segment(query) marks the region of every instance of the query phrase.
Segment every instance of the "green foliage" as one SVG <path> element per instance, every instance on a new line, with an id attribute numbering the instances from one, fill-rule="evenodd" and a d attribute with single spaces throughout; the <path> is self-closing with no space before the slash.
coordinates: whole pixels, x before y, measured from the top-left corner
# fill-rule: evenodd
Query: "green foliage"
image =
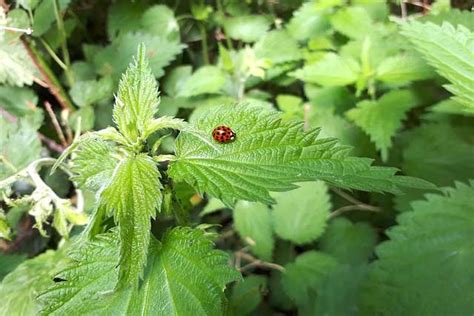
<path id="1" fill-rule="evenodd" d="M 257 58 L 266 59 L 270 61 L 273 64 L 289 62 L 300 60 L 303 56 L 296 40 L 290 37 L 287 31 L 283 30 L 275 30 L 267 33 L 263 36 L 255 43 L 254 48 Z"/>
<path id="2" fill-rule="evenodd" d="M 223 72 L 218 68 L 214 66 L 205 66 L 200 68 L 194 73 L 188 77 L 185 81 L 180 83 L 181 87 L 177 92 L 177 96 L 190 97 L 199 95 L 203 94 L 207 94 L 218 93 L 222 88 L 225 82 L 225 77 Z"/>
<path id="3" fill-rule="evenodd" d="M 267 280 L 265 277 L 256 275 L 257 276 L 250 276 L 245 278 L 234 286 L 230 299 L 230 307 L 235 315 L 247 315 L 251 313 L 259 305 L 262 300 L 262 293 L 266 290 L 267 284 Z"/>
<path id="4" fill-rule="evenodd" d="M 11 123 L 1 116 L 0 117 L 0 124 L 2 127 L 2 132 L 0 135 L 0 179 L 3 179 L 10 175 L 14 174 L 27 166 L 31 162 L 40 157 L 41 144 L 36 133 L 36 129 L 26 120 L 20 120 L 15 123 Z M 17 145 L 21 143 L 21 147 Z"/>
<path id="5" fill-rule="evenodd" d="M 301 69 L 293 73 L 295 77 L 309 83 L 316 83 L 325 86 L 343 86 L 355 83 L 358 78 L 360 70 L 360 66 L 357 61 L 350 57 L 345 57 L 332 53 L 328 53 L 319 61 L 313 64 L 306 65 Z"/>
<path id="6" fill-rule="evenodd" d="M 0 259 L 0 315 L 274 315 L 462 315 L 472 313 L 473 291 L 472 203 L 474 171 L 472 34 L 474 15 L 463 1 L 431 0 L 429 8 L 422 8 L 412 1 L 401 7 L 396 0 L 224 1 L 104 1 L 18 0 L 0 8 L 0 247 Z M 237 134 L 234 140 L 223 144 L 213 139 L 212 132 L 216 126 L 227 125 Z M 456 186 L 440 190 L 422 178 L 441 186 Z M 54 111 L 43 111 L 46 101 Z"/>
<path id="7" fill-rule="evenodd" d="M 276 193 L 272 195 L 275 199 L 276 203 L 273 209 L 273 218 L 276 234 L 283 239 L 292 241 L 296 244 L 304 244 L 313 241 L 319 237 L 324 231 L 331 206 L 330 199 L 327 191 L 327 187 L 324 182 L 319 181 L 314 183 L 301 183 L 299 188 L 289 192 Z"/>
<path id="8" fill-rule="evenodd" d="M 357 107 L 347 112 L 347 116 L 358 126 L 364 130 L 375 144 L 377 149 L 381 151 L 381 156 L 385 162 L 388 158 L 388 151 L 392 146 L 392 138 L 400 128 L 402 124 L 402 120 L 406 118 L 406 113 L 412 108 L 418 104 L 415 96 L 411 91 L 405 90 L 394 90 L 386 94 L 376 101 L 363 101 L 357 104 Z"/>
<path id="9" fill-rule="evenodd" d="M 142 136 L 157 110 L 158 104 L 158 90 L 157 83 L 145 58 L 145 50 L 144 46 L 140 46 L 137 58 L 121 79 L 114 109 L 113 116 L 119 130 L 125 137 L 131 143 L 135 142 L 139 136 Z"/>
<path id="10" fill-rule="evenodd" d="M 460 128 L 454 128 L 448 124 L 436 123 L 432 123 L 424 125 L 405 136 L 408 140 L 403 152 L 403 169 L 408 175 L 417 176 L 423 175 L 428 180 L 440 186 L 445 186 L 452 185 L 454 180 L 465 181 L 474 178 L 474 161 L 470 158 L 474 156 L 474 148 L 468 134 L 471 130 Z M 448 146 L 450 150 L 443 150 Z"/>
<path id="11" fill-rule="evenodd" d="M 119 276 L 117 265 L 119 258 L 119 243 L 116 232 L 99 235 L 93 240 L 70 252 L 71 262 L 63 270 L 58 273 L 57 277 L 66 280 L 52 285 L 39 296 L 44 305 L 42 314 L 51 315 L 60 315 L 65 313 L 82 314 L 94 313 L 145 314 L 188 315 L 218 315 L 222 313 L 224 298 L 223 292 L 227 283 L 238 279 L 238 273 L 226 265 L 227 255 L 220 251 L 212 249 L 212 241 L 200 229 L 176 228 L 166 234 L 161 242 L 151 241 L 148 262 L 143 281 L 138 287 L 127 288 L 113 293 L 113 288 Z"/>
<path id="12" fill-rule="evenodd" d="M 314 296 L 315 298 L 317 288 L 321 283 L 325 276 L 331 272 L 332 270 L 337 268 L 338 263 L 334 258 L 326 254 L 314 251 L 307 251 L 296 258 L 295 262 L 285 265 L 285 271 L 282 277 L 282 286 L 287 295 L 299 306 L 302 307 L 309 306 L 314 303 Z"/>
<path id="13" fill-rule="evenodd" d="M 26 256 L 24 255 L 0 255 L 0 281 L 9 273 L 15 269 L 21 263 L 26 260 Z M 2 216 L 0 211 L 0 218 Z"/>
<path id="14" fill-rule="evenodd" d="M 376 70 L 376 78 L 384 83 L 393 84 L 405 84 L 412 81 L 423 80 L 428 79 L 433 77 L 433 71 L 425 62 L 415 55 L 409 54 L 400 54 L 387 58 L 380 62 Z"/>
<path id="15" fill-rule="evenodd" d="M 105 100 L 109 99 L 113 91 L 113 80 L 109 77 L 105 77 L 99 80 L 94 80 L 76 81 L 72 87 L 70 91 L 71 97 L 75 104 L 81 107 L 94 104 L 99 102 Z"/>
<path id="16" fill-rule="evenodd" d="M 462 25 L 454 26 L 446 22 L 440 26 L 429 22 L 425 23 L 421 23 L 417 21 L 412 21 L 402 25 L 402 33 L 412 42 L 415 47 L 436 70 L 439 74 L 447 79 L 451 84 L 443 86 L 449 91 L 455 95 L 454 99 L 463 105 L 465 112 L 474 112 L 474 62 L 472 48 L 472 42 L 474 39 L 474 33 Z"/>
<path id="17" fill-rule="evenodd" d="M 474 289 L 472 281 L 474 274 L 473 266 L 474 254 L 472 242 L 474 229 L 472 197 L 474 193 L 473 183 L 468 184 L 457 183 L 455 188 L 444 189 L 443 195 L 427 195 L 426 200 L 413 203 L 413 211 L 405 212 L 397 218 L 398 225 L 387 232 L 390 240 L 377 247 L 376 251 L 379 258 L 371 268 L 362 303 L 364 314 L 372 314 L 383 313 L 387 315 L 407 314 L 411 315 L 430 314 L 442 315 L 447 314 L 459 315 L 468 314 L 474 309 Z"/>
<path id="18" fill-rule="evenodd" d="M 263 16 L 257 15 L 251 16 L 242 16 L 226 18 L 224 21 L 223 25 L 226 32 L 230 37 L 237 40 L 241 40 L 245 42 L 254 42 L 261 38 L 266 32 L 270 28 L 271 21 Z"/>
<path id="19" fill-rule="evenodd" d="M 147 259 L 147 253 L 150 237 L 150 220 L 155 217 L 156 209 L 160 209 L 162 198 L 160 190 L 162 187 L 159 180 L 160 174 L 152 160 L 147 156 L 142 153 L 134 157 L 127 157 L 120 161 L 114 172 L 113 176 L 109 184 L 102 193 L 102 197 L 107 209 L 114 212 L 114 217 L 119 224 L 120 240 L 120 263 L 119 280 L 120 284 L 134 284 L 142 274 L 143 268 Z"/>
<path id="20" fill-rule="evenodd" d="M 272 220 L 272 214 L 268 207 L 262 204 L 258 203 L 244 201 L 240 201 L 236 206 L 233 212 L 233 217 L 236 229 L 243 240 L 245 242 L 251 246 L 252 251 L 259 257 L 265 260 L 271 260 L 274 246 Z"/>
<path id="21" fill-rule="evenodd" d="M 368 30 L 370 30 L 374 27 L 373 22 L 368 12 L 364 8 L 355 6 L 345 8 L 337 12 L 331 19 L 331 23 L 335 30 L 351 38 L 360 38 L 366 36 Z"/>
<path id="22" fill-rule="evenodd" d="M 352 223 L 348 220 L 344 218 L 336 218 L 328 226 L 324 234 L 320 240 L 320 246 L 321 250 L 335 257 L 340 262 L 354 265 L 366 263 L 369 259 L 377 242 L 377 233 L 367 224 L 362 222 L 358 223 Z"/>
<path id="23" fill-rule="evenodd" d="M 0 284 L 0 293 L 2 298 L 0 301 L 0 314 L 5 315 L 34 315 L 38 314 L 40 307 L 37 298 L 38 294 L 46 289 L 51 283 L 56 272 L 64 266 L 66 262 L 64 251 L 53 251 L 51 250 L 34 258 L 25 261 L 19 265 L 9 274 L 4 278 Z"/>
<path id="24" fill-rule="evenodd" d="M 280 191 L 295 188 L 294 182 L 306 181 L 320 179 L 342 187 L 373 191 L 401 192 L 398 186 L 430 188 L 430 185 L 422 181 L 393 175 L 397 171 L 392 168 L 372 167 L 369 159 L 347 157 L 348 147 L 336 146 L 336 139 L 317 139 L 318 129 L 302 132 L 302 124 L 298 122 L 282 122 L 277 112 L 264 111 L 256 107 L 241 106 L 219 106 L 194 119 L 195 128 L 203 132 L 206 136 L 198 137 L 194 134 L 182 133 L 176 143 L 176 159 L 170 166 L 168 173 L 176 181 L 184 181 L 193 186 L 201 193 L 206 192 L 220 199 L 228 205 L 233 205 L 236 199 L 273 203 L 268 191 Z M 219 125 L 228 125 L 238 134 L 235 142 L 223 145 L 212 141 L 212 130 Z"/>

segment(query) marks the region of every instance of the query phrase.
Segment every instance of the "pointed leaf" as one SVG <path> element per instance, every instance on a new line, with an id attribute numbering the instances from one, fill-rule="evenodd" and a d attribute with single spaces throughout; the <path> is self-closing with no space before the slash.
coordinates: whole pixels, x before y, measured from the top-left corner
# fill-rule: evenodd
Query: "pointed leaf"
<path id="1" fill-rule="evenodd" d="M 156 112 L 158 105 L 158 86 L 145 57 L 145 48 L 142 44 L 138 50 L 137 57 L 124 74 L 120 82 L 117 96 L 114 108 L 113 117 L 121 133 L 132 143 L 143 133 Z"/>
<path id="2" fill-rule="evenodd" d="M 103 234 L 71 252 L 72 261 L 57 277 L 67 281 L 55 283 L 39 297 L 44 304 L 43 315 L 88 314 L 139 315 L 217 315 L 223 314 L 224 291 L 226 284 L 239 278 L 239 274 L 227 265 L 228 257 L 224 252 L 212 249 L 213 244 L 203 231 L 186 228 L 175 228 L 164 236 L 162 243 L 152 240 L 150 247 L 148 262 L 143 281 L 139 287 L 112 292 L 118 278 L 117 263 L 119 259 L 119 245 L 117 232 Z"/>
<path id="3" fill-rule="evenodd" d="M 406 118 L 406 112 L 418 104 L 415 96 L 410 90 L 393 90 L 384 95 L 376 101 L 370 101 L 366 100 L 358 103 L 356 107 L 347 112 L 347 117 L 353 121 L 356 125 L 360 127 L 369 135 L 376 146 L 381 152 L 382 159 L 386 161 L 388 157 L 388 151 L 392 145 L 392 138 L 400 128 L 402 124 L 402 120 Z"/>
<path id="4" fill-rule="evenodd" d="M 160 178 L 160 174 L 152 159 L 144 154 L 125 158 L 119 163 L 114 171 L 114 175 L 109 184 L 102 194 L 103 202 L 106 206 L 108 210 L 114 212 L 114 217 L 119 226 L 121 244 L 120 247 L 120 268 L 119 277 L 120 285 L 136 284 L 143 273 L 143 267 L 146 262 L 150 237 L 151 219 L 155 217 L 156 209 L 160 209 L 162 199 Z"/>
<path id="5" fill-rule="evenodd" d="M 193 126 L 202 133 L 200 137 L 186 132 L 180 134 L 176 143 L 176 160 L 171 162 L 168 173 L 174 180 L 187 182 L 201 193 L 206 192 L 221 199 L 228 205 L 232 205 L 236 199 L 272 203 L 273 201 L 268 191 L 282 191 L 296 188 L 293 183 L 318 179 L 324 180 L 341 187 L 372 191 L 400 192 L 398 186 L 433 187 L 418 179 L 394 176 L 397 169 L 371 166 L 371 159 L 348 157 L 348 147 L 337 146 L 335 139 L 319 139 L 317 128 L 303 133 L 301 122 L 282 122 L 278 112 L 263 110 L 257 107 L 236 105 L 234 106 L 218 106 L 194 116 Z M 233 129 L 237 136 L 235 142 L 222 144 L 213 140 L 212 131 L 218 125 L 226 125 Z"/>

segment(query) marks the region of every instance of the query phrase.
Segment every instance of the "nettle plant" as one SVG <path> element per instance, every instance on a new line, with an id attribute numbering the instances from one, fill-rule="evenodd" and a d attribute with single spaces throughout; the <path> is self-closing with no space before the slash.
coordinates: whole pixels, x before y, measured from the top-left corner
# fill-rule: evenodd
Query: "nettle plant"
<path id="1" fill-rule="evenodd" d="M 319 129 L 303 130 L 303 122 L 282 120 L 280 113 L 249 104 L 238 104 L 212 107 L 193 116 L 190 122 L 167 116 L 155 118 L 159 105 L 158 85 L 147 63 L 145 47 L 141 44 L 135 59 L 121 79 L 112 115 L 117 126 L 84 134 L 76 139 L 57 161 L 54 168 L 61 166 L 71 168 L 72 179 L 79 187 L 96 193 L 96 206 L 89 223 L 70 248 L 70 259 L 55 277 L 56 283 L 39 296 L 45 314 L 81 314 L 104 311 L 111 314 L 161 314 L 165 315 L 220 314 L 227 308 L 224 293 L 227 284 L 241 278 L 240 273 L 229 265 L 227 253 L 213 248 L 214 233 L 208 232 L 209 225 L 193 226 L 176 193 L 176 184 L 186 183 L 201 195 L 207 194 L 221 200 L 227 207 L 233 207 L 239 199 L 268 205 L 275 202 L 269 192 L 293 190 L 299 186 L 295 183 L 322 180 L 340 188 L 379 192 L 399 193 L 402 187 L 429 189 L 435 187 L 424 180 L 398 175 L 395 168 L 372 166 L 371 159 L 349 156 L 350 148 L 338 145 L 336 139 L 318 137 Z M 158 213 L 170 214 L 176 222 L 158 237 L 151 234 L 151 226 Z M 160 154 L 160 145 L 165 135 L 162 131 L 179 130 L 174 155 Z M 227 135 L 228 139 L 219 139 L 213 132 L 217 126 L 228 126 L 235 135 Z M 318 262 L 325 262 L 326 258 L 318 258 Z"/>

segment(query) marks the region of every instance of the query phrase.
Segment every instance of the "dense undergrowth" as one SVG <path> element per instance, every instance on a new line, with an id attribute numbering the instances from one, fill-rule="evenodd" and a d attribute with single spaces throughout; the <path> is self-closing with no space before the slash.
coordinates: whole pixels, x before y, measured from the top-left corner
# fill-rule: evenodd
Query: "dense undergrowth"
<path id="1" fill-rule="evenodd" d="M 474 18 L 469 1 L 402 1 L 362 0 L 266 1 L 202 0 L 156 1 L 20 0 L 10 3 L 0 0 L 0 307 L 0 315 L 468 315 L 474 313 Z"/>

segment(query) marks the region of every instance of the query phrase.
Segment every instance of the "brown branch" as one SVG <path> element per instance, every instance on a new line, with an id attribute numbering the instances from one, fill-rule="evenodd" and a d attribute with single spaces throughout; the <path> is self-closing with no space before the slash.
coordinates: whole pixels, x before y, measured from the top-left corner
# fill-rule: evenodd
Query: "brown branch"
<path id="1" fill-rule="evenodd" d="M 53 140 L 38 132 L 38 136 L 41 141 L 50 149 L 58 153 L 62 153 L 64 151 L 65 147 L 61 146 L 63 145 L 58 144 Z"/>
<path id="2" fill-rule="evenodd" d="M 39 60 L 38 57 L 30 46 L 26 39 L 22 38 L 22 42 L 30 58 L 42 76 L 42 80 L 47 87 L 50 92 L 56 99 L 62 108 L 72 111 L 75 109 L 70 102 L 63 96 L 61 92 L 61 88 L 54 84 L 47 71 Z"/>
<path id="3" fill-rule="evenodd" d="M 50 117 L 54 127 L 60 140 L 62 145 L 65 147 L 69 146 L 65 138 L 64 134 L 58 121 L 50 103 L 46 101 L 44 103 L 45 109 L 46 107 L 47 112 Z"/>
<path id="4" fill-rule="evenodd" d="M 285 268 L 282 266 L 274 263 L 268 262 L 258 259 L 251 255 L 241 250 L 235 252 L 236 259 L 237 258 L 243 259 L 249 262 L 248 264 L 238 269 L 240 272 L 244 272 L 255 267 L 262 268 L 266 268 L 281 271 L 279 272 L 284 272 Z"/>
<path id="5" fill-rule="evenodd" d="M 380 212 L 381 210 L 379 207 L 373 206 L 365 203 L 357 199 L 343 191 L 337 188 L 331 188 L 331 192 L 332 191 L 347 201 L 353 204 L 351 205 L 344 206 L 340 208 L 329 214 L 328 218 L 331 219 L 340 215 L 343 213 L 350 211 L 356 210 L 374 212 Z"/>

